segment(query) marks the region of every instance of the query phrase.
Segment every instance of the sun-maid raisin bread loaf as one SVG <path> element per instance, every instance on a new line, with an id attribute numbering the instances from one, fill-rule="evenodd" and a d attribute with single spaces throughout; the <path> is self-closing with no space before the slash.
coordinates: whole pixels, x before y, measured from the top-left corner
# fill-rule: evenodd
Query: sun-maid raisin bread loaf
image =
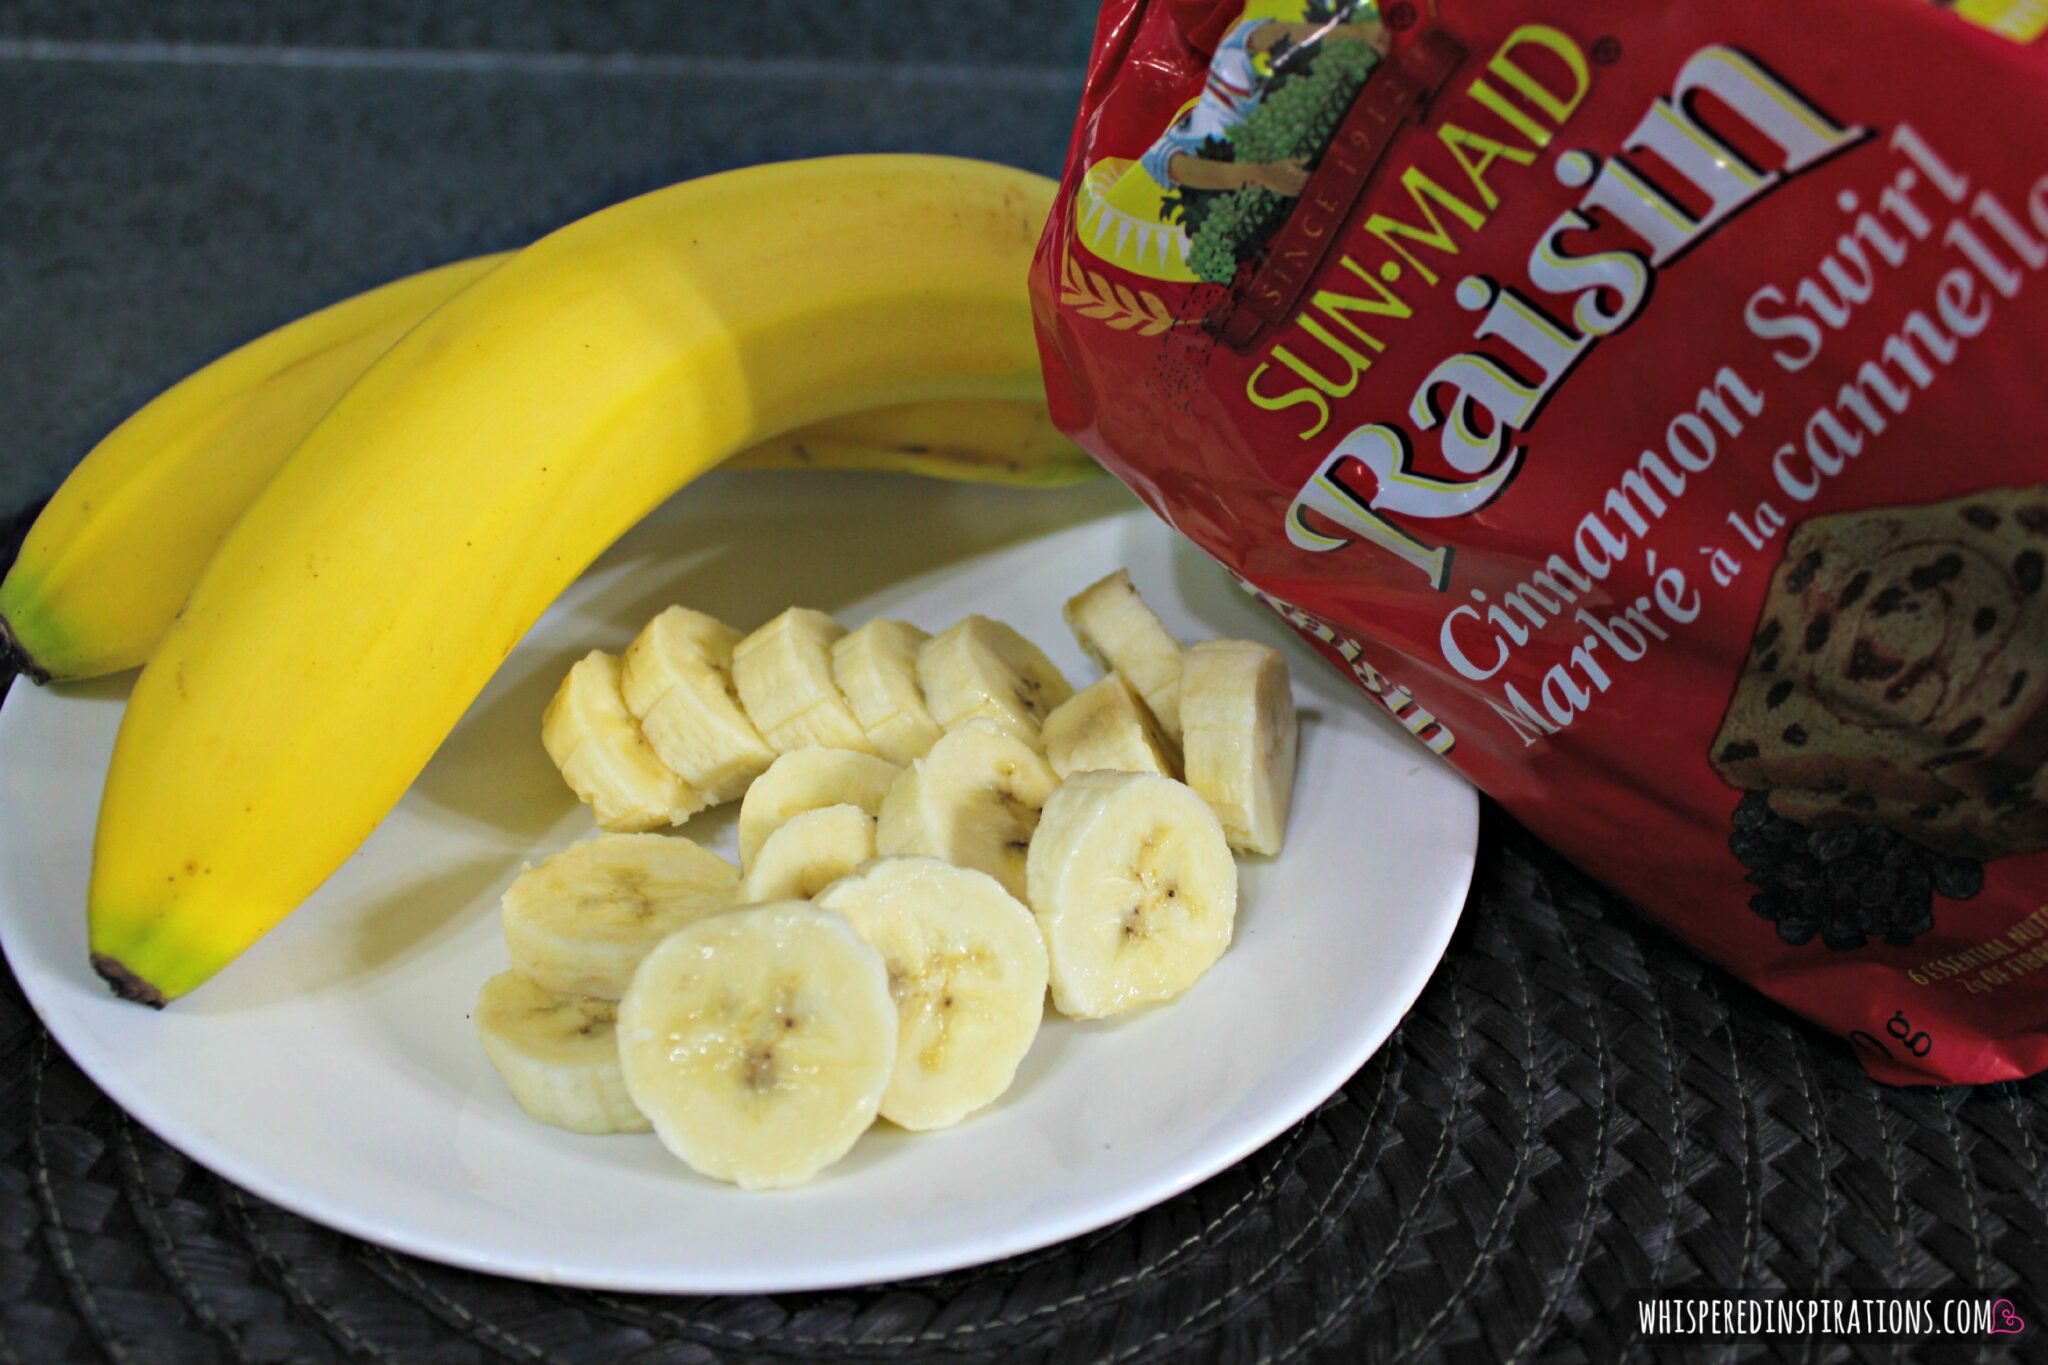
<path id="1" fill-rule="evenodd" d="M 2048 751 L 2042 704 L 2048 693 L 2048 670 L 2037 666 L 2048 646 L 2048 593 L 2043 592 L 2044 553 L 2048 553 L 2048 486 L 1987 490 L 1937 504 L 1865 510 L 1812 519 L 1795 531 L 1771 584 L 1747 662 L 1712 750 L 1716 766 L 1731 784 L 1746 788 L 1861 792 L 1879 799 L 1928 804 L 1958 789 L 1987 800 L 2016 800 Z"/>
<path id="2" fill-rule="evenodd" d="M 1892 1084 L 1977 1082 L 2048 1073 L 2048 971 L 2016 972 L 2048 905 L 2048 848 L 2034 845 L 2029 780 L 2048 756 L 2048 647 L 2035 589 L 2048 513 L 2048 185 L 2048 47 L 2010 43 L 1964 17 L 2000 5 L 1851 0 L 1579 5 L 1511 0 L 1356 6 L 1384 57 L 1356 90 L 1304 27 L 1258 98 L 1215 102 L 1217 71 L 1258 84 L 1242 55 L 1258 23 L 1332 8 L 1299 0 L 1103 0 L 1084 109 L 1029 278 L 1053 420 L 1416 739 L 1717 962 L 1853 1043 L 1872 1074 Z M 1272 180 L 1245 168 L 1276 157 L 1309 169 L 1298 196 L 1226 187 Z M 1229 137 L 1188 138 L 1188 109 L 1203 102 Z M 1809 816 L 1845 827 L 1810 827 L 1776 812 L 1773 791 Z M 1305 125 L 1290 102 L 1306 90 L 1324 105 Z"/>

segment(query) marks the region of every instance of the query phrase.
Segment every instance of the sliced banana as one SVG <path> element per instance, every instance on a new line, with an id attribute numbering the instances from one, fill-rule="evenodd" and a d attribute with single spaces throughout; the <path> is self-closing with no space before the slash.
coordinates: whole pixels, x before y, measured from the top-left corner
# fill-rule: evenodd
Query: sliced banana
<path id="1" fill-rule="evenodd" d="M 982 616 L 970 616 L 920 646 L 917 659 L 918 679 L 933 718 L 948 731 L 973 718 L 983 718 L 1035 746 L 1045 716 L 1072 695 L 1072 687 L 1040 649 L 1009 626 Z"/>
<path id="2" fill-rule="evenodd" d="M 923 755 L 944 731 L 926 705 L 917 676 L 916 660 L 919 647 L 931 637 L 924 631 L 905 622 L 876 619 L 833 642 L 831 655 L 834 678 L 876 753 L 900 765 Z"/>
<path id="3" fill-rule="evenodd" d="M 800 812 L 772 831 L 759 848 L 742 883 L 741 900 L 751 902 L 812 898 L 824 887 L 876 857 L 876 817 L 856 805 L 840 804 Z"/>
<path id="4" fill-rule="evenodd" d="M 1024 899 L 1027 853 L 1041 808 L 1059 782 L 1045 758 L 1019 738 L 980 718 L 948 731 L 931 750 L 896 779 L 880 809 L 876 846 L 882 856 L 924 856 L 989 874 L 1012 896 Z"/>
<path id="5" fill-rule="evenodd" d="M 1209 640 L 1188 649 L 1180 696 L 1186 781 L 1215 809 L 1235 850 L 1266 855 L 1278 854 L 1283 844 L 1296 767 L 1298 722 L 1284 658 L 1270 646 L 1250 641 Z"/>
<path id="6" fill-rule="evenodd" d="M 848 632 L 823 611 L 791 607 L 738 643 L 733 652 L 733 675 L 742 704 L 763 737 L 779 753 L 813 745 L 870 752 L 867 736 L 832 676 L 831 646 Z"/>
<path id="7" fill-rule="evenodd" d="M 742 639 L 738 630 L 702 613 L 672 605 L 652 619 L 624 653 L 621 691 L 628 709 L 638 720 L 643 734 L 662 762 L 713 805 L 737 798 L 776 756 L 742 708 L 732 676 L 733 648 Z"/>
<path id="8" fill-rule="evenodd" d="M 544 989 L 566 994 L 619 999 L 639 962 L 664 936 L 737 902 L 738 873 L 722 859 L 682 837 L 651 834 L 610 834 L 572 845 L 517 877 L 502 898 L 501 924 L 514 969 Z"/>
<path id="9" fill-rule="evenodd" d="M 668 1148 L 700 1174 L 753 1189 L 800 1184 L 842 1157 L 873 1121 L 894 1067 L 898 1024 L 883 960 L 842 916 L 798 902 L 776 902 L 704 919 L 667 938 L 641 965 L 619 1008 L 619 1050 L 628 1093 Z"/>
<path id="10" fill-rule="evenodd" d="M 886 795 L 903 769 L 869 753 L 813 746 L 784 753 L 748 790 L 739 812 L 738 841 L 742 868 L 751 871 L 767 838 L 799 813 L 839 804 L 853 805 L 870 814 L 878 814 Z"/>
<path id="11" fill-rule="evenodd" d="M 1119 569 L 1067 601 L 1063 613 L 1084 650 L 1107 671 L 1122 673 L 1144 700 L 1167 735 L 1176 742 L 1181 740 L 1180 695 L 1184 650 L 1137 593 L 1126 570 Z"/>
<path id="12" fill-rule="evenodd" d="M 824 888 L 814 903 L 845 916 L 883 958 L 900 1023 L 894 1071 L 880 1104 L 880 1116 L 908 1129 L 925 1130 L 947 1126 L 994 1101 L 1008 1089 L 1042 1022 L 1049 964 L 1040 931 L 1029 910 L 986 874 L 915 856 L 881 860 Z"/>
<path id="13" fill-rule="evenodd" d="M 573 791 L 591 808 L 601 829 L 621 831 L 642 831 L 683 822 L 706 804 L 702 796 L 665 765 L 649 745 L 622 697 L 620 660 L 601 651 L 592 651 L 570 669 L 542 716 L 543 745 Z"/>
<path id="14" fill-rule="evenodd" d="M 1152 772 L 1174 777 L 1178 771 L 1167 740 L 1149 709 L 1119 673 L 1112 673 L 1066 700 L 1047 717 L 1043 730 L 1046 753 L 1056 773 L 1063 779 L 1077 772 L 1095 770 Z"/>
<path id="15" fill-rule="evenodd" d="M 633 1104 L 625 1086 L 615 1034 L 616 1001 L 553 993 L 509 970 L 484 982 L 472 1016 L 486 1054 L 525 1113 L 538 1122 L 584 1134 L 646 1132 L 652 1126 Z"/>
<path id="16" fill-rule="evenodd" d="M 1028 900 L 1046 940 L 1053 1005 L 1071 1017 L 1097 1019 L 1182 995 L 1215 963 L 1232 940 L 1238 888 L 1237 869 L 1217 815 L 1189 787 L 1157 774 L 1086 772 L 1067 780 L 1047 803 L 1029 851 Z"/>

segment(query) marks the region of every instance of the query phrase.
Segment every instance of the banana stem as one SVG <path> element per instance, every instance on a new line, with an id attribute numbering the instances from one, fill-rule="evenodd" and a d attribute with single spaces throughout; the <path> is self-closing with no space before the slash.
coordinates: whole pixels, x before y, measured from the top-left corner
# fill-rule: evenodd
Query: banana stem
<path id="1" fill-rule="evenodd" d="M 11 625 L 4 616 L 0 616 L 0 669 L 6 669 L 25 677 L 38 686 L 49 682 L 52 675 L 36 661 L 20 643 Z"/>
<path id="2" fill-rule="evenodd" d="M 130 970 L 116 958 L 104 954 L 94 953 L 91 958 L 92 967 L 99 976 L 107 982 L 118 998 L 161 1010 L 168 1001 L 162 991 Z"/>

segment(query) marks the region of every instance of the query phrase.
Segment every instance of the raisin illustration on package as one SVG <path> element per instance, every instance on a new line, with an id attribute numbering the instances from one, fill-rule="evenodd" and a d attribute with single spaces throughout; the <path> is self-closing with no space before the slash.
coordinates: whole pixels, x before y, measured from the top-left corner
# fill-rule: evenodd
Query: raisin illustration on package
<path id="1" fill-rule="evenodd" d="M 1717 961 L 1850 1042 L 1875 1077 L 1897 1083 L 1993 1081 L 2048 1070 L 2048 384 L 2048 55 L 2036 6 L 1891 0 L 1643 6 L 1616 0 L 1110 0 L 1103 10 L 1061 195 L 1034 264 L 1034 297 L 1054 419 L 1360 685 L 1361 695 L 1537 831 Z"/>

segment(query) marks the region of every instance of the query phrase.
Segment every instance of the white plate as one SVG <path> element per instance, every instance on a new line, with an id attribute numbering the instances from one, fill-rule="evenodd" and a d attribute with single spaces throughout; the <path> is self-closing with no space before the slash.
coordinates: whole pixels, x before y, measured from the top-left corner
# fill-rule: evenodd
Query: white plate
<path id="1" fill-rule="evenodd" d="M 1426 982 L 1456 923 L 1473 866 L 1477 804 L 1470 788 L 1410 740 L 1209 562 L 1112 486 L 1028 494 L 847 475 L 714 475 L 665 507 L 586 574 L 516 650 L 399 807 L 314 899 L 209 985 L 160 1014 L 116 1001 L 88 971 L 82 911 L 95 813 L 127 681 L 45 692 L 18 681 L 0 714 L 0 942 L 48 1029 L 102 1088 L 157 1133 L 216 1172 L 297 1213 L 390 1247 L 490 1273 L 621 1290 L 735 1294 L 831 1287 L 946 1271 L 1073 1237 L 1170 1197 L 1251 1153 L 1330 1095 L 1382 1044 Z M 466 1018 L 478 984 L 506 965 L 494 905 L 519 866 L 588 834 L 592 824 L 555 775 L 538 742 L 539 713 L 570 661 L 595 644 L 619 649 L 656 609 L 679 600 L 749 625 L 793 602 L 829 609 L 851 623 L 884 613 L 937 629 L 972 611 L 1009 619 L 1079 680 L 1094 676 L 1060 619 L 1063 598 L 1121 564 L 1181 637 L 1248 636 L 1284 643 L 1303 712 L 1302 763 L 1287 853 L 1247 867 L 1236 943 L 1215 969 L 1178 1003 L 1105 1025 L 1049 1019 L 1005 1099 L 951 1131 L 913 1136 L 879 1124 L 842 1163 L 799 1191 L 751 1195 L 696 1177 L 649 1136 L 583 1138 L 525 1121 L 487 1064 Z M 732 855 L 731 816 L 698 818 L 685 831 Z"/>

